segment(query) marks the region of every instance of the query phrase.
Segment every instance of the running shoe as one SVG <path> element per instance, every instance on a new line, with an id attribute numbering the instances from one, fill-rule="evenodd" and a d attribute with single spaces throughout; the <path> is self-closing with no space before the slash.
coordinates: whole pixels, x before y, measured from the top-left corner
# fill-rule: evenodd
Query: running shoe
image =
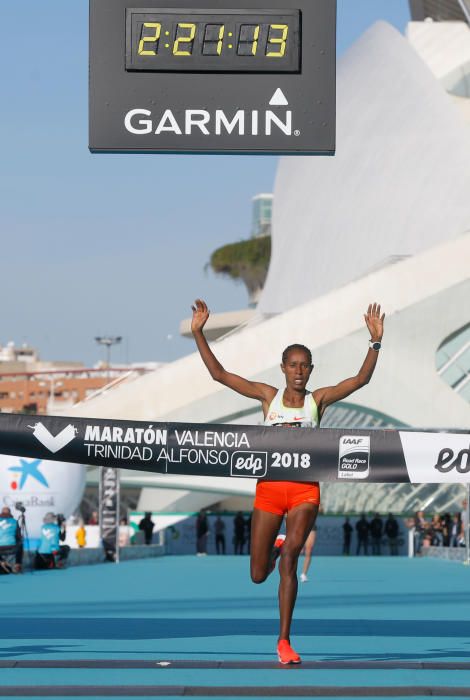
<path id="1" fill-rule="evenodd" d="M 300 576 L 300 579 L 301 583 L 304 583 L 308 581 L 308 578 L 306 574 L 302 572 Z"/>
<path id="2" fill-rule="evenodd" d="M 293 650 L 288 640 L 282 639 L 284 640 L 279 640 L 277 647 L 277 652 L 280 663 L 284 665 L 295 664 L 300 664 L 301 660 L 300 656 Z"/>
<path id="3" fill-rule="evenodd" d="M 286 536 L 282 534 L 277 536 L 275 541 L 271 556 L 271 563 L 269 571 L 269 574 L 273 572 L 275 568 L 278 557 L 279 558 L 281 551 L 281 547 L 283 546 Z"/>

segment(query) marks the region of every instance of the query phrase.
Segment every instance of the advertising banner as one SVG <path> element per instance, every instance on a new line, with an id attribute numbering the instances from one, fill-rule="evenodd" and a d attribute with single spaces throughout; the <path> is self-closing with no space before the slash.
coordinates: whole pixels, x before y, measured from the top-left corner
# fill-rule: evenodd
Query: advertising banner
<path id="1" fill-rule="evenodd" d="M 106 555 L 107 559 L 119 559 L 119 541 L 118 537 L 120 488 L 119 470 L 111 467 L 102 467 L 100 471 L 99 494 L 99 513 L 100 535 Z"/>
<path id="2" fill-rule="evenodd" d="M 288 429 L 280 427 L 139 422 L 135 421 L 0 414 L 0 453 L 83 464 L 140 470 L 161 474 L 299 481 L 307 482 L 345 480 L 381 483 L 470 483 L 470 431 L 439 432 L 433 431 L 350 429 Z"/>
<path id="3" fill-rule="evenodd" d="M 79 507 L 85 489 L 86 477 L 86 468 L 81 464 L 72 464 L 50 459 L 30 458 L 24 455 L 3 455 L 0 449 L 0 507 L 8 506 L 15 515 L 24 512 L 27 538 L 32 542 L 40 538 L 44 516 L 48 513 L 60 514 L 67 518 Z"/>

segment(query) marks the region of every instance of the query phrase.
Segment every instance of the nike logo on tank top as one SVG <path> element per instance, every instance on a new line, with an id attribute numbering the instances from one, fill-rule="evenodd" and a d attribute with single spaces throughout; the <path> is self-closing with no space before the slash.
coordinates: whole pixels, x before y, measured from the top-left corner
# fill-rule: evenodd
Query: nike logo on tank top
<path id="1" fill-rule="evenodd" d="M 278 390 L 269 407 L 264 423 L 265 426 L 298 428 L 314 428 L 318 427 L 318 408 L 310 391 L 305 395 L 303 407 L 288 407 L 283 404 L 283 390 Z"/>

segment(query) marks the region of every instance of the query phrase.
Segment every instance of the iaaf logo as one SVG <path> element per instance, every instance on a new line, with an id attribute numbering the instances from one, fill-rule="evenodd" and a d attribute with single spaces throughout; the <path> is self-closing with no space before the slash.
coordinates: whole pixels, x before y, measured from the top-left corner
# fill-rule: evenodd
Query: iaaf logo
<path id="1" fill-rule="evenodd" d="M 264 111 L 239 109 L 228 115 L 221 109 L 215 109 L 212 113 L 206 109 L 187 109 L 176 115 L 172 109 L 168 108 L 155 116 L 150 110 L 143 108 L 135 108 L 126 113 L 124 119 L 124 125 L 127 131 L 136 135 L 171 133 L 178 135 L 191 135 L 195 132 L 199 132 L 205 136 L 214 135 L 218 136 L 235 134 L 240 136 L 249 135 L 255 136 L 260 135 L 271 136 L 274 128 L 287 136 L 300 135 L 300 131 L 293 131 L 292 124 L 292 110 L 286 110 L 282 117 L 269 108 Z M 269 103 L 270 107 L 288 106 L 288 101 L 281 89 L 277 88 Z"/>
<path id="2" fill-rule="evenodd" d="M 42 422 L 39 422 L 34 425 L 26 427 L 33 429 L 33 434 L 36 439 L 52 453 L 56 453 L 68 444 L 75 438 L 78 431 L 73 425 L 69 424 L 64 428 L 55 436 L 52 435 L 48 429 L 44 426 Z"/>
<path id="3" fill-rule="evenodd" d="M 340 437 L 339 446 L 338 479 L 366 479 L 369 475 L 370 436 L 349 436 Z"/>
<path id="4" fill-rule="evenodd" d="M 264 477 L 267 472 L 267 452 L 235 451 L 231 457 L 231 476 L 258 478 Z"/>

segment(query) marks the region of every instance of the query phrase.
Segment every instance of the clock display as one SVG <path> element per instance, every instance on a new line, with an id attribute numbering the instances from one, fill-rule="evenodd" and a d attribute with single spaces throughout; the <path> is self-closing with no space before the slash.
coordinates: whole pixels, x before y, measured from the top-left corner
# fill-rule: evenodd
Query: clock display
<path id="1" fill-rule="evenodd" d="M 142 9 L 126 8 L 126 71 L 248 72 L 293 73 L 300 71 L 301 42 L 301 14 L 299 10 L 276 11 L 226 10 L 219 12 L 212 10 Z"/>

